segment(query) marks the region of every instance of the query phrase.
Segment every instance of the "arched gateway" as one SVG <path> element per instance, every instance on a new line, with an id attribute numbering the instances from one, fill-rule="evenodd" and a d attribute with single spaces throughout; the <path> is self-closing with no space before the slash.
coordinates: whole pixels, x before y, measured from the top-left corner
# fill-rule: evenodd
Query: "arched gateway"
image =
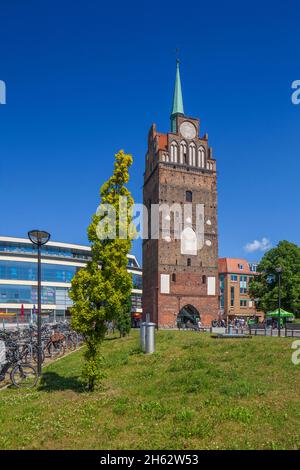
<path id="1" fill-rule="evenodd" d="M 200 314 L 199 312 L 193 305 L 187 304 L 180 310 L 177 316 L 177 323 L 180 324 L 185 324 L 190 323 L 193 325 L 197 325 L 197 323 L 200 319 Z"/>

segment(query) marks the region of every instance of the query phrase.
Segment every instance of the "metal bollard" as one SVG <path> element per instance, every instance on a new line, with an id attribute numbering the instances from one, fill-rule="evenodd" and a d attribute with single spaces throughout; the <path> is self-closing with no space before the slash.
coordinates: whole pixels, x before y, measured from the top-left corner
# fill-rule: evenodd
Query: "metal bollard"
<path id="1" fill-rule="evenodd" d="M 140 343 L 141 349 L 144 353 L 146 350 L 146 327 L 147 323 L 146 322 L 142 322 L 140 325 Z"/>
<path id="2" fill-rule="evenodd" d="M 146 354 L 151 354 L 155 352 L 155 328 L 156 324 L 154 323 L 148 322 L 150 323 L 146 323 L 146 351 L 145 349 Z"/>

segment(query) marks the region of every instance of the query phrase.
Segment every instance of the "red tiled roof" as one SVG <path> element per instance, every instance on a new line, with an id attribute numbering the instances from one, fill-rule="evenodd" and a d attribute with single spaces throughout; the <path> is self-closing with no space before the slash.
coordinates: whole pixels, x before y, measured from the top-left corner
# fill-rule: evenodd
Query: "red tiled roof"
<path id="1" fill-rule="evenodd" d="M 157 133 L 158 141 L 158 149 L 162 149 L 163 150 L 167 149 L 168 145 L 168 138 L 167 134 L 165 134 Z"/>
<path id="2" fill-rule="evenodd" d="M 220 273 L 224 273 L 245 274 L 256 274 L 250 270 L 250 268 L 249 264 L 246 259 L 234 258 L 219 258 L 218 263 L 219 274 Z M 239 269 L 239 265 L 243 265 L 243 269 Z"/>

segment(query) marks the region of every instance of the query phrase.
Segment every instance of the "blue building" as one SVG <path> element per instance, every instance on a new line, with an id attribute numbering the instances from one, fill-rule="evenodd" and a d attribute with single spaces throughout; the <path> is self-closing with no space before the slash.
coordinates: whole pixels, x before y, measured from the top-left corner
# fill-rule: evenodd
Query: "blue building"
<path id="1" fill-rule="evenodd" d="M 0 237 L 0 318 L 9 321 L 28 321 L 34 316 L 37 305 L 37 249 L 27 238 Z M 63 319 L 69 314 L 69 308 L 73 304 L 68 294 L 73 277 L 79 269 L 83 268 L 90 257 L 90 247 L 82 245 L 70 244 L 50 241 L 47 245 L 42 248 L 42 315 L 45 320 L 52 321 Z M 142 270 L 135 256 L 128 254 L 128 272 L 132 273 L 133 285 L 131 302 L 133 326 L 141 318 L 142 310 Z"/>

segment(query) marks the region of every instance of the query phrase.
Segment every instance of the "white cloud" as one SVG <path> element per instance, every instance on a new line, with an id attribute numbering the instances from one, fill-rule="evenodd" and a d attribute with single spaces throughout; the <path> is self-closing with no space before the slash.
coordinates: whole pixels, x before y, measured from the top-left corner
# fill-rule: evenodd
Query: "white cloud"
<path id="1" fill-rule="evenodd" d="M 255 251 L 265 251 L 270 249 L 272 245 L 271 244 L 269 239 L 265 237 L 263 237 L 261 241 L 257 240 L 254 240 L 253 242 L 246 244 L 244 248 L 246 252 L 251 253 Z"/>

